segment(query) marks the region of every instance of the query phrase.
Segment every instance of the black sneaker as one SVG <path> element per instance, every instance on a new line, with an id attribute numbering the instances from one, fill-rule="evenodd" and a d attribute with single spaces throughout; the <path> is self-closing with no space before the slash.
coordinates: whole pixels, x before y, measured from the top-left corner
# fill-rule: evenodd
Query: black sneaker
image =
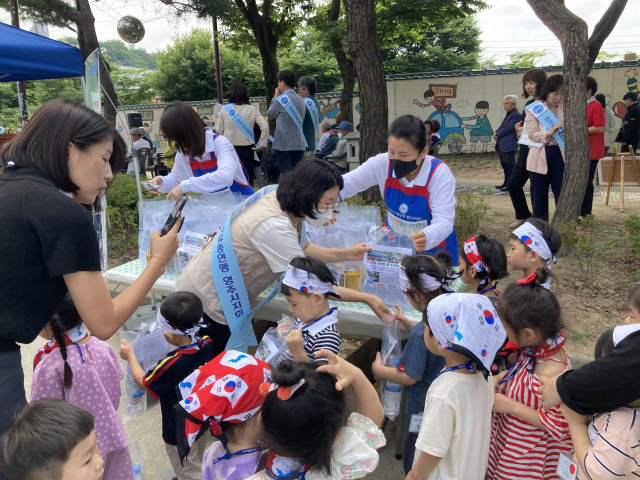
<path id="1" fill-rule="evenodd" d="M 506 188 L 506 184 L 503 184 L 501 185 L 493 187 L 498 190 L 504 190 Z"/>

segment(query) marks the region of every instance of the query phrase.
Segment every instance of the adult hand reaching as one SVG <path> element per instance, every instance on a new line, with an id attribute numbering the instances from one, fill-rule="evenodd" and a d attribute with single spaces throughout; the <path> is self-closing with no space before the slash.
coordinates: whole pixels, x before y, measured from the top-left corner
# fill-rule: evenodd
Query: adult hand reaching
<path id="1" fill-rule="evenodd" d="M 427 239 L 426 235 L 424 231 L 418 231 L 413 233 L 408 236 L 413 241 L 416 252 L 423 252 L 426 248 L 426 243 Z"/>
<path id="2" fill-rule="evenodd" d="M 343 250 L 345 257 L 345 261 L 362 261 L 364 257 L 364 254 L 371 251 L 371 246 L 365 243 L 359 243 L 351 247 L 346 248 Z"/>
<path id="3" fill-rule="evenodd" d="M 178 201 L 183 194 L 184 193 L 182 189 L 180 184 L 177 185 L 179 186 L 177 186 L 167 194 L 167 200 L 171 200 Z"/>
<path id="4" fill-rule="evenodd" d="M 149 182 L 151 185 L 160 186 L 162 185 L 162 177 L 158 176 L 156 177 L 155 177 Z M 150 193 L 154 195 L 160 196 L 162 194 L 156 190 L 158 189 L 150 189 L 145 187 L 146 190 Z"/>
<path id="5" fill-rule="evenodd" d="M 152 257 L 157 256 L 163 261 L 165 268 L 178 249 L 179 243 L 179 239 L 177 235 L 182 225 L 182 213 L 180 213 L 172 229 L 165 235 L 161 237 L 159 231 L 154 231 L 150 241 L 150 254 Z"/>

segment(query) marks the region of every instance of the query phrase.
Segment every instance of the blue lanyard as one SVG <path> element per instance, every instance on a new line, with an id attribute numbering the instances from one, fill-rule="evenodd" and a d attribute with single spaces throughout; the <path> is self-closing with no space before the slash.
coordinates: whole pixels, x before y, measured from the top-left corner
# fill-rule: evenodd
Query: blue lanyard
<path id="1" fill-rule="evenodd" d="M 498 386 L 508 382 L 513 379 L 521 367 L 526 364 L 527 360 L 527 354 L 536 348 L 529 348 L 523 352 L 521 352 L 517 360 L 507 371 L 502 379 L 498 384 Z M 520 356 L 521 355 L 524 357 L 520 358 Z"/>
<path id="2" fill-rule="evenodd" d="M 479 293 L 479 295 L 483 295 L 483 294 L 497 289 L 498 283 L 497 281 L 493 286 L 484 290 Z"/>
<path id="3" fill-rule="evenodd" d="M 191 348 L 200 347 L 200 344 L 204 341 L 200 339 L 194 343 L 190 344 L 186 346 L 179 347 L 175 350 L 176 352 L 182 350 L 188 349 Z"/>
<path id="4" fill-rule="evenodd" d="M 310 323 L 305 325 L 303 325 L 301 329 L 304 330 L 308 328 L 321 320 L 326 317 L 327 317 L 332 314 L 337 310 L 337 307 L 332 307 L 328 313 L 322 316 Z"/>
<path id="5" fill-rule="evenodd" d="M 447 368 L 443 370 L 436 376 L 434 380 L 438 378 L 441 375 L 448 372 L 464 369 L 466 368 L 468 370 L 472 372 L 474 372 L 473 361 L 469 361 L 468 363 L 451 367 Z"/>
<path id="6" fill-rule="evenodd" d="M 275 480 L 284 479 L 288 479 L 293 478 L 294 473 L 291 474 L 286 476 L 281 476 L 273 472 L 268 468 L 264 469 L 270 477 Z M 301 471 L 298 473 L 297 480 L 305 480 L 307 470 L 304 471 Z"/>
<path id="7" fill-rule="evenodd" d="M 224 460 L 230 459 L 235 456 L 240 456 L 245 455 L 256 452 L 260 450 L 258 447 L 254 447 L 247 449 L 241 450 L 234 453 L 230 453 L 226 446 L 227 445 L 222 444 L 222 447 L 226 453 L 222 456 L 217 458 L 213 461 L 213 465 L 215 465 L 221 461 Z"/>

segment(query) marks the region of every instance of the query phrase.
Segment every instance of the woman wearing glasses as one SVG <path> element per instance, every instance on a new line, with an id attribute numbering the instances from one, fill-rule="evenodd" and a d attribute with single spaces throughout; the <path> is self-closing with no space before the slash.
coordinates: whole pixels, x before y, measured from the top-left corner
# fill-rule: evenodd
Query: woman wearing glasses
<path id="1" fill-rule="evenodd" d="M 343 249 L 331 249 L 312 244 L 308 239 L 301 245 L 301 233 L 305 221 L 318 228 L 329 222 L 340 203 L 339 193 L 344 185 L 342 177 L 334 165 L 323 160 L 310 160 L 298 164 L 293 170 L 281 176 L 277 190 L 262 196 L 243 210 L 230 222 L 230 239 L 252 307 L 256 305 L 254 301 L 263 291 L 283 274 L 294 257 L 307 256 L 316 258 L 326 263 L 362 260 L 365 252 L 371 250 L 364 243 Z M 206 333 L 213 339 L 216 355 L 223 351 L 231 334 L 212 278 L 211 263 L 214 240 L 186 266 L 176 283 L 176 291 L 192 291 L 204 302 L 204 319 L 208 326 Z M 367 303 L 380 318 L 391 312 L 378 297 L 344 288 L 336 287 L 342 300 Z"/>
<path id="2" fill-rule="evenodd" d="M 416 252 L 434 253 L 445 250 L 451 254 L 454 264 L 457 265 L 458 252 L 456 234 L 454 226 L 455 208 L 455 180 L 447 165 L 441 160 L 428 155 L 428 137 L 421 118 L 410 115 L 404 115 L 396 119 L 390 126 L 388 132 L 388 151 L 371 158 L 353 171 L 343 176 L 344 188 L 341 194 L 342 198 L 348 198 L 373 186 L 379 187 L 387 208 L 385 224 L 399 234 L 409 236 L 413 241 Z"/>
<path id="3" fill-rule="evenodd" d="M 530 146 L 527 161 L 527 169 L 530 173 L 530 185 L 533 217 L 549 221 L 549 203 L 548 194 L 550 185 L 557 206 L 563 180 L 564 168 L 564 152 L 552 136 L 564 128 L 562 124 L 564 120 L 563 107 L 563 75 L 557 74 L 549 77 L 542 89 L 539 100 L 545 106 L 553 113 L 560 123 L 554 125 L 550 131 L 542 126 L 530 108 L 526 109 L 525 126 L 530 140 L 544 144 L 540 147 Z"/>

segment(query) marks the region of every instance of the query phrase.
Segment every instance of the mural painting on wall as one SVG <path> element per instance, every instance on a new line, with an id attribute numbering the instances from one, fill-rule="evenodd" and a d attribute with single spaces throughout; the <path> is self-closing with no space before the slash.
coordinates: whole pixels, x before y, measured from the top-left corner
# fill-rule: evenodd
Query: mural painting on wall
<path id="1" fill-rule="evenodd" d="M 438 121 L 441 125 L 440 134 L 443 145 L 447 147 L 450 152 L 457 153 L 461 151 L 463 144 L 467 143 L 464 128 L 470 129 L 471 133 L 472 151 L 475 151 L 475 142 L 480 141 L 484 143 L 484 150 L 487 151 L 487 143 L 491 138 L 493 132 L 486 116 L 489 107 L 480 109 L 476 106 L 476 116 L 470 117 L 461 117 L 453 111 L 451 101 L 457 97 L 457 85 L 441 84 L 430 84 L 424 94 L 425 103 L 414 98 L 413 104 L 421 108 L 434 107 L 436 111 L 430 114 L 429 119 Z M 457 108 L 465 108 L 471 104 L 466 100 L 459 100 L 456 104 Z M 476 120 L 476 125 L 464 123 Z M 485 140 L 488 135 L 489 140 Z"/>
<path id="2" fill-rule="evenodd" d="M 631 68 L 625 72 L 624 76 L 628 79 L 626 84 L 628 91 L 634 93 L 639 94 L 638 81 L 638 72 L 636 68 Z M 616 117 L 623 118 L 627 111 L 626 107 L 622 101 L 618 101 L 613 105 L 612 109 Z M 640 94 L 637 103 L 640 103 Z"/>
<path id="3" fill-rule="evenodd" d="M 319 122 L 320 123 L 326 118 L 327 120 L 338 124 L 342 122 L 341 104 L 340 99 L 333 101 L 330 99 L 325 100 L 327 101 L 317 100 L 321 107 Z M 360 115 L 360 103 L 359 102 L 355 105 L 355 109 Z"/>

